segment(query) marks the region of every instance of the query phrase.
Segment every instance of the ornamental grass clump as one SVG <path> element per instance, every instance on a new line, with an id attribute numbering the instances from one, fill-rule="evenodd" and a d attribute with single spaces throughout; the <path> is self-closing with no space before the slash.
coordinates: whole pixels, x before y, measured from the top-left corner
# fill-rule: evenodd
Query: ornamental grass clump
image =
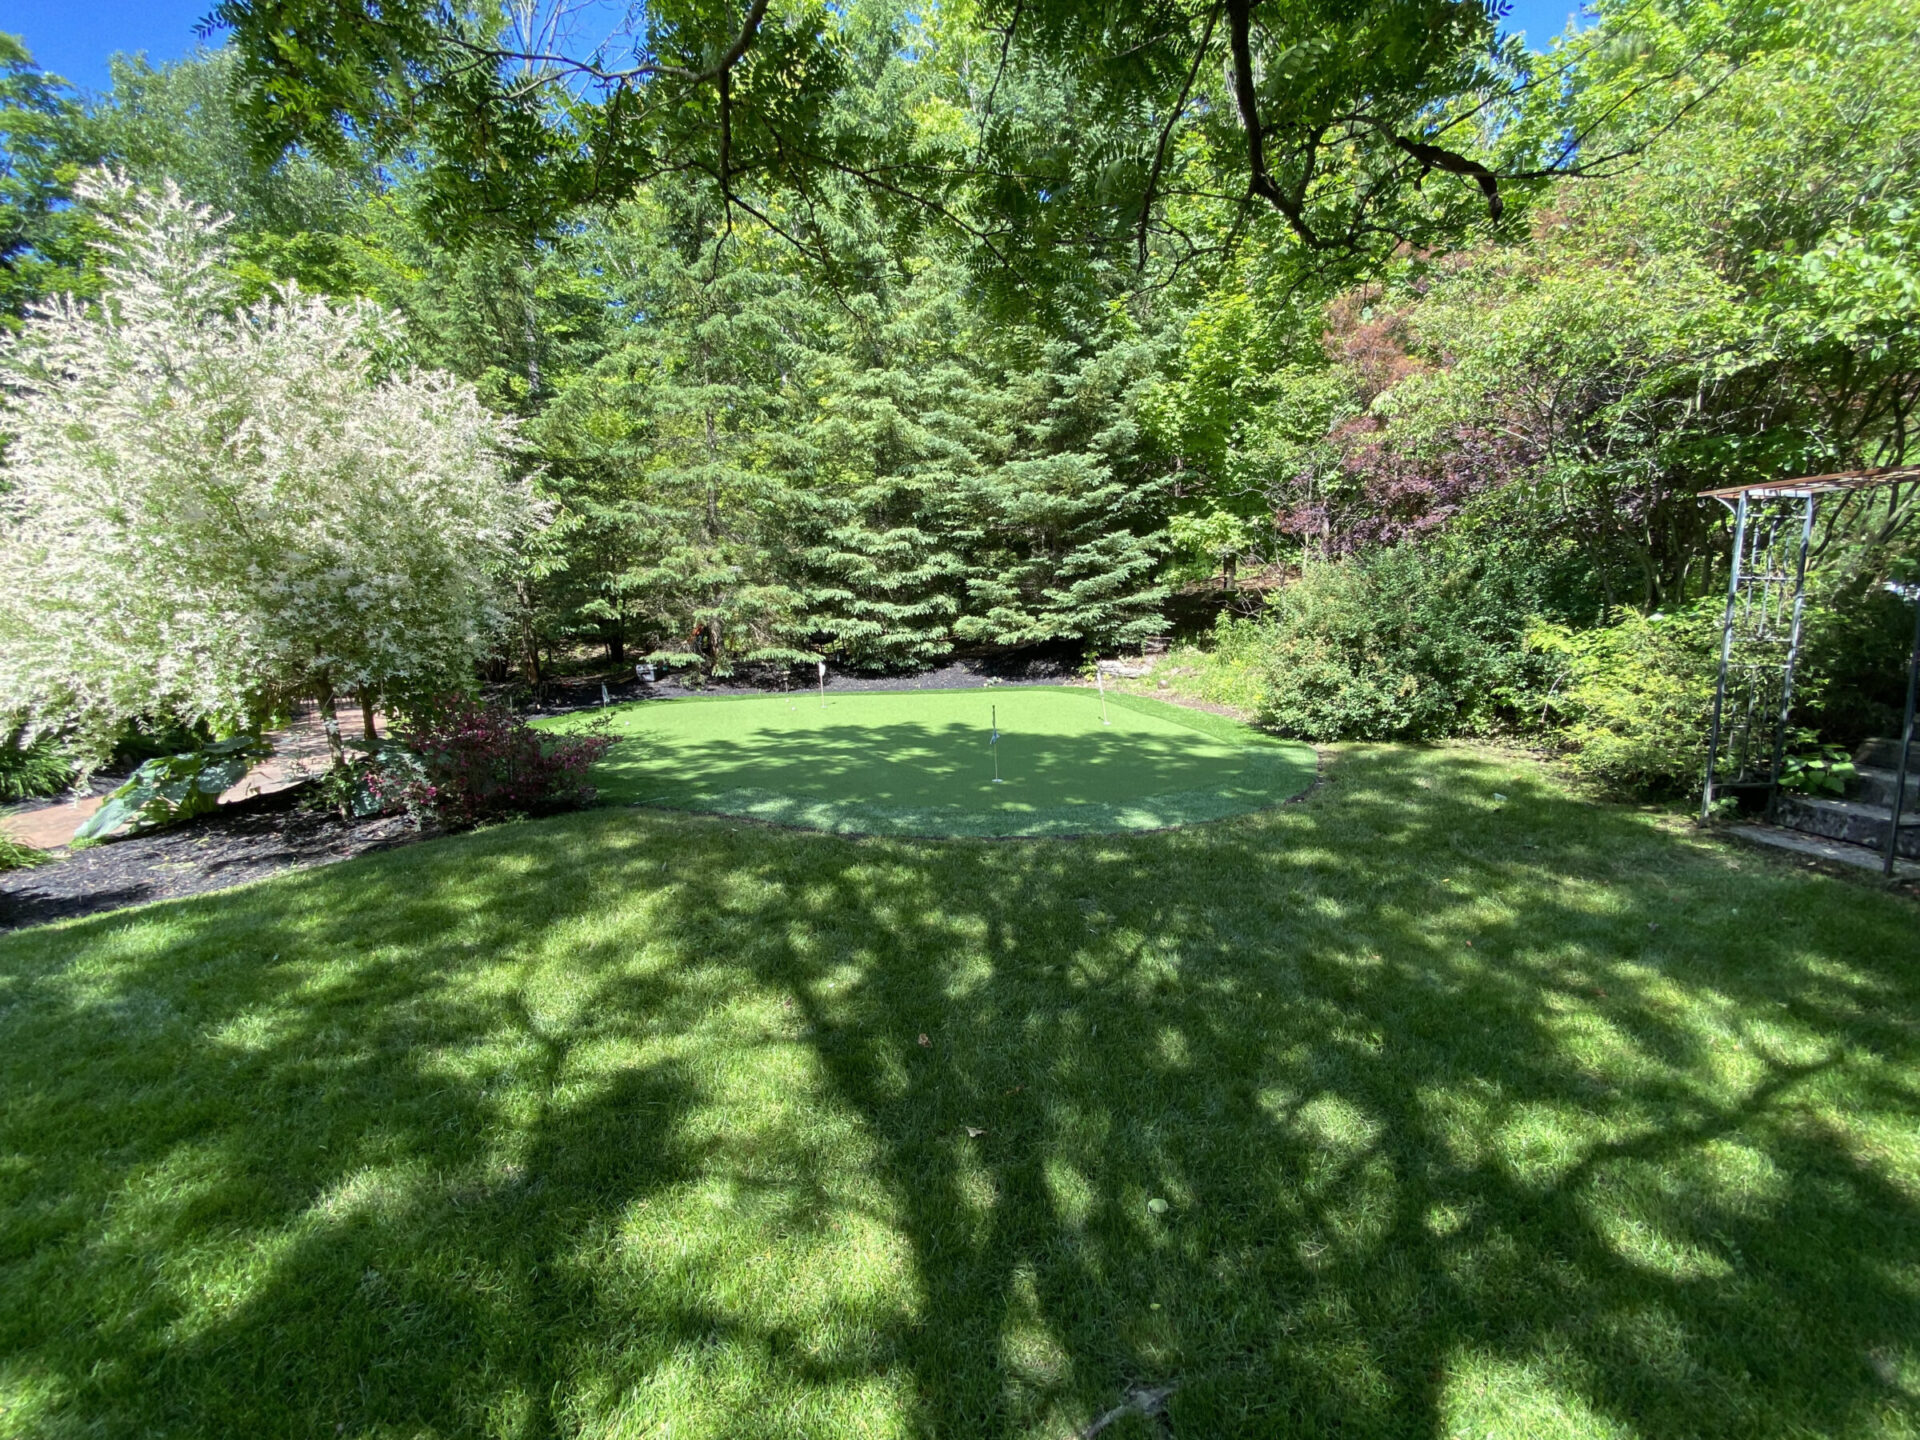
<path id="1" fill-rule="evenodd" d="M 58 794 L 72 782 L 75 766 L 53 737 L 45 734 L 28 743 L 23 743 L 18 732 L 5 743 L 0 745 L 0 803 Z"/>
<path id="2" fill-rule="evenodd" d="M 51 857 L 44 852 L 28 845 L 4 833 L 0 833 L 0 872 L 4 872 L 36 866 L 47 862 Z"/>

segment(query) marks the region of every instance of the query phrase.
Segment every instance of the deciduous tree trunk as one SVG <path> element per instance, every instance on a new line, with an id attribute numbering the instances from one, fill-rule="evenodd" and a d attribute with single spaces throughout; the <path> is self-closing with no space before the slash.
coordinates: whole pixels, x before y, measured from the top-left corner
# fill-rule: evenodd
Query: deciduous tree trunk
<path id="1" fill-rule="evenodd" d="M 320 713 L 332 763 L 336 768 L 344 763 L 344 752 L 337 712 L 337 700 L 329 684 L 324 690 L 320 704 Z"/>

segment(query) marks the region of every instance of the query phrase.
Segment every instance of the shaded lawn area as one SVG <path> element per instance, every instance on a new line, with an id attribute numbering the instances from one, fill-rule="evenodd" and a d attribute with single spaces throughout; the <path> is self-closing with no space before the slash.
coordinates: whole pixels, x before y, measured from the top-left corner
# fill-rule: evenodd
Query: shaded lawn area
<path id="1" fill-rule="evenodd" d="M 1187 832 L 1066 842 L 858 842 L 701 818 L 612 809 L 429 843 L 247 888 L 0 939 L 0 1434 L 19 1435 L 1064 1436 L 1120 1403 L 1129 1385 L 1175 1386 L 1165 1423 L 1130 1415 L 1103 1435 L 1908 1435 L 1920 1430 L 1920 935 L 1911 903 L 1569 799 L 1539 768 L 1481 751 L 1350 750 L 1304 803 Z"/>

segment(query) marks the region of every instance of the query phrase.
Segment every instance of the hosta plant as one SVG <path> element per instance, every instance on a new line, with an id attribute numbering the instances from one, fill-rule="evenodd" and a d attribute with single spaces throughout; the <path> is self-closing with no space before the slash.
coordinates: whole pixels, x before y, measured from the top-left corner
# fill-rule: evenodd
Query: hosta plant
<path id="1" fill-rule="evenodd" d="M 75 831 L 74 842 L 80 846 L 122 834 L 135 834 L 188 820 L 214 810 L 219 796 L 243 779 L 254 763 L 272 753 L 272 746 L 258 735 L 241 735 L 183 754 L 160 757 L 145 762 Z"/>

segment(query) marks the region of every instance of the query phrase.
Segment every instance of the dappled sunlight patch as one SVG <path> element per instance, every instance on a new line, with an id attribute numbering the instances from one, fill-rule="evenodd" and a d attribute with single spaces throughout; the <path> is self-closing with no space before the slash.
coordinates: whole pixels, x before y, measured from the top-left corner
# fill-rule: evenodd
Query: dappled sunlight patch
<path id="1" fill-rule="evenodd" d="M 941 976 L 940 987 L 942 998 L 951 1006 L 988 996 L 995 978 L 995 967 L 991 958 L 979 950 L 957 947 L 950 952 L 941 945 L 941 936 L 928 936 L 909 961 Z"/>
<path id="2" fill-rule="evenodd" d="M 1177 1072 L 1192 1070 L 1194 1063 L 1187 1037 L 1180 1031 L 1171 1027 L 1161 1026 L 1155 1040 L 1158 1062 L 1164 1071 Z"/>
<path id="3" fill-rule="evenodd" d="M 164 1329 L 168 1344 L 189 1346 L 241 1322 L 251 1308 L 263 1303 L 285 1267 L 296 1266 L 307 1247 L 331 1247 L 356 1230 L 367 1237 L 379 1229 L 403 1224 L 435 1204 L 443 1190 L 443 1178 L 414 1163 L 404 1163 L 363 1165 L 342 1176 L 279 1226 L 255 1230 L 240 1243 L 221 1249 L 188 1249 L 178 1265 L 167 1267 L 173 1316 Z"/>
<path id="4" fill-rule="evenodd" d="M 864 1185 L 837 1185 L 840 1195 L 794 1184 L 751 1182 L 735 1175 L 709 1175 L 696 1184 L 663 1191 L 632 1204 L 618 1227 L 618 1248 L 622 1271 L 644 1285 L 689 1295 L 755 1328 L 800 1326 L 828 1311 L 850 1313 L 878 1307 L 898 1322 L 911 1296 L 912 1253 L 896 1225 L 863 1202 Z"/>
<path id="5" fill-rule="evenodd" d="M 1494 1436 L 1523 1436 L 1530 1440 L 1640 1440 L 1642 1432 L 1629 1423 L 1600 1412 L 1558 1373 L 1562 1366 L 1541 1357 L 1518 1359 L 1467 1350 L 1449 1358 L 1441 1384 L 1439 1435 L 1446 1440 L 1482 1440 Z"/>
<path id="6" fill-rule="evenodd" d="M 954 1218 L 957 1228 L 970 1232 L 968 1239 L 977 1245 L 987 1240 L 995 1217 L 993 1213 L 1001 1198 L 995 1169 L 982 1153 L 982 1142 L 991 1135 L 973 1136 L 964 1126 L 945 1140 L 950 1156 L 946 1183 L 949 1202 L 957 1212 Z"/>
<path id="7" fill-rule="evenodd" d="M 1043 1162 L 1042 1169 L 1047 1191 L 1056 1220 L 1070 1231 L 1084 1231 L 1092 1219 L 1100 1200 L 1098 1192 L 1082 1169 L 1071 1161 L 1057 1154 L 1049 1154 Z"/>
<path id="8" fill-rule="evenodd" d="M 1296 1109 L 1300 1103 L 1299 1092 L 1290 1086 L 1275 1084 L 1270 1084 L 1262 1087 L 1254 1093 L 1255 1103 L 1268 1117 L 1284 1126 L 1290 1126 Z M 1306 1058 L 1302 1052 L 1291 1057 L 1296 1063 Z"/>
<path id="9" fill-rule="evenodd" d="M 1870 1347 L 1864 1357 L 1866 1368 L 1888 1391 L 1910 1400 L 1920 1400 L 1920 1351 L 1911 1340 L 1892 1340 Z"/>
<path id="10" fill-rule="evenodd" d="M 1444 1240 L 1464 1233 L 1473 1222 L 1476 1207 L 1466 1204 L 1438 1202 L 1427 1206 L 1422 1216 L 1422 1226 L 1428 1235 L 1439 1240 Z"/>
<path id="11" fill-rule="evenodd" d="M 1751 1421 L 1757 1416 L 1728 1414 L 1737 1402 L 1735 1394 L 1726 1393 L 1725 1375 L 1715 1376 L 1703 1357 L 1716 1344 L 1716 1328 L 1709 1313 L 1678 1303 L 1687 1288 L 1665 1287 L 1659 1294 L 1667 1298 L 1641 1299 L 1592 1318 L 1591 1327 L 1595 1349 L 1604 1354 L 1610 1350 L 1631 1360 L 1631 1374 L 1643 1387 L 1651 1382 L 1687 1399 L 1701 1412 L 1713 1413 L 1722 1426 L 1735 1419 Z M 1706 1287 L 1711 1294 L 1726 1296 L 1726 1285 Z"/>
<path id="12" fill-rule="evenodd" d="M 1357 1156 L 1373 1147 L 1382 1132 L 1379 1122 L 1355 1104 L 1337 1095 L 1323 1093 L 1308 1100 L 1294 1111 L 1291 1120 L 1293 1130 L 1306 1143 L 1332 1155 L 1347 1157 Z"/>
<path id="13" fill-rule="evenodd" d="M 782 1363 L 785 1348 L 774 1337 L 734 1334 L 722 1325 L 709 1338 L 685 1343 L 654 1362 L 603 1413 L 578 1407 L 571 1418 L 581 1432 L 621 1436 L 671 1436 L 675 1440 L 779 1440 L 798 1435 L 838 1433 L 846 1415 L 861 1416 L 860 1436 L 891 1440 L 917 1434 L 912 1377 L 896 1372 L 844 1375 L 836 1367 L 823 1373 L 793 1374 Z"/>
<path id="14" fill-rule="evenodd" d="M 1822 982 L 1852 995 L 1864 994 L 1880 998 L 1891 998 L 1900 988 L 1887 976 L 1845 961 L 1829 951 L 1803 953 L 1797 960 L 1798 968 L 1810 979 Z"/>
<path id="15" fill-rule="evenodd" d="M 64 1377 L 32 1364 L 23 1357 L 0 1355 L 0 1433 L 10 1437 L 53 1436 L 74 1432 L 59 1415 L 73 1400 L 73 1388 Z"/>
<path id="16" fill-rule="evenodd" d="M 1755 1014 L 1750 1011 L 1738 1023 L 1737 1035 L 1746 1049 L 1752 1052 L 1761 1063 L 1775 1070 L 1799 1070 L 1817 1068 L 1833 1059 L 1831 1038 L 1818 1033 L 1790 1014 Z"/>
<path id="17" fill-rule="evenodd" d="M 1568 1059 L 1577 1063 L 1582 1073 L 1594 1078 L 1596 1095 L 1607 1083 L 1601 1076 L 1642 1076 L 1668 1071 L 1668 1067 L 1661 1059 L 1651 1054 L 1630 1019 L 1600 1011 L 1586 1001 L 1562 995 L 1548 995 L 1543 1002 L 1542 1029 L 1554 1039 Z"/>
<path id="18" fill-rule="evenodd" d="M 204 1044 L 246 1055 L 267 1055 L 284 1043 L 296 1021 L 296 1015 L 285 1006 L 258 1006 L 218 1022 L 203 1032 Z"/>
<path id="19" fill-rule="evenodd" d="M 1491 1152 L 1513 1178 L 1533 1189 L 1556 1187 L 1587 1156 L 1590 1123 L 1584 1109 L 1575 1105 L 1532 1102 L 1505 1106 L 1491 1138 Z"/>
<path id="20" fill-rule="evenodd" d="M 145 1164 L 133 1165 L 121 1175 L 91 1243 L 96 1254 L 145 1258 L 166 1242 L 193 1232 L 197 1220 L 251 1196 L 235 1193 L 231 1153 L 218 1140 L 179 1140 Z M 147 1294 L 141 1304 L 157 1304 L 157 1294 Z"/>
<path id="21" fill-rule="evenodd" d="M 1880 1107 L 1863 1106 L 1844 1095 L 1820 1096 L 1800 1096 L 1791 1128 L 1799 1138 L 1833 1150 L 1846 1158 L 1850 1166 L 1902 1197 L 1920 1205 L 1920 1127 L 1914 1123 L 1915 1110 L 1904 1096 L 1891 1097 Z"/>
<path id="22" fill-rule="evenodd" d="M 1643 1217 L 1626 1213 L 1614 1205 L 1595 1208 L 1594 1217 L 1595 1229 L 1625 1264 L 1679 1282 L 1725 1280 L 1736 1274 L 1733 1262 L 1709 1246 L 1692 1242 Z"/>
<path id="23" fill-rule="evenodd" d="M 1005 1377 L 1000 1399 L 1010 1418 L 1023 1425 L 1049 1424 L 1051 1430 L 1065 1430 L 1061 1399 L 1073 1376 L 1073 1358 L 1049 1323 L 1048 1308 L 1040 1296 L 1037 1273 L 1031 1264 L 1019 1266 L 1010 1278 L 998 1340 L 999 1366 Z"/>
<path id="24" fill-rule="evenodd" d="M 431 1185 L 433 1176 L 415 1164 L 362 1165 L 346 1174 L 316 1196 L 306 1212 L 310 1221 L 335 1226 L 362 1219 L 396 1218 L 419 1201 L 422 1187 Z"/>
<path id="25" fill-rule="evenodd" d="M 188 938 L 200 939 L 197 929 L 178 909 L 162 906 L 130 918 L 116 917 L 96 924 L 98 933 L 92 934 L 80 959 L 83 963 L 64 972 L 69 981 L 80 985 L 76 998 L 86 995 L 88 982 L 99 983 L 110 979 L 121 970 L 163 957 L 176 945 Z"/>

